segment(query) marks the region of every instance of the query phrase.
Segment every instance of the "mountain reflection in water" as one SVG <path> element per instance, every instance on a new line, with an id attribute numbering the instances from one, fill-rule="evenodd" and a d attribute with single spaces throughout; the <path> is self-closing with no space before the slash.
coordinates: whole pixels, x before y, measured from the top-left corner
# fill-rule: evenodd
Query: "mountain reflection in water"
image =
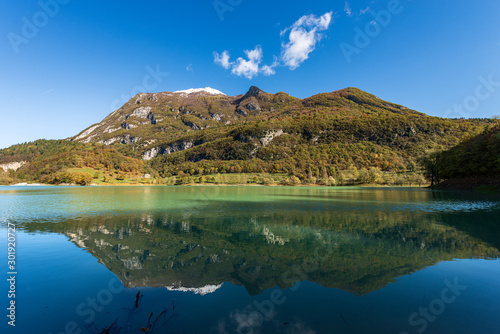
<path id="1" fill-rule="evenodd" d="M 88 216 L 83 219 L 68 219 L 56 224 L 28 224 L 28 230 L 40 229 L 65 234 L 79 247 L 84 248 L 120 278 L 126 287 L 167 287 L 173 290 L 196 292 L 203 295 L 215 291 L 225 282 L 243 286 L 252 296 L 275 286 L 285 289 L 302 280 L 308 280 L 330 288 L 338 288 L 360 295 L 379 289 L 403 275 L 409 274 L 442 261 L 477 258 L 496 258 L 499 254 L 498 227 L 485 222 L 496 220 L 491 209 L 496 202 L 439 199 L 427 202 L 421 200 L 431 194 L 427 192 L 415 192 L 421 201 L 405 201 L 395 197 L 379 201 L 374 198 L 363 198 L 362 192 L 354 203 L 344 192 L 329 197 L 312 195 L 313 201 L 305 195 L 282 194 L 286 200 L 273 202 L 216 200 L 192 201 L 193 207 L 188 211 L 121 214 Z M 477 229 L 469 223 L 475 214 L 484 222 Z"/>

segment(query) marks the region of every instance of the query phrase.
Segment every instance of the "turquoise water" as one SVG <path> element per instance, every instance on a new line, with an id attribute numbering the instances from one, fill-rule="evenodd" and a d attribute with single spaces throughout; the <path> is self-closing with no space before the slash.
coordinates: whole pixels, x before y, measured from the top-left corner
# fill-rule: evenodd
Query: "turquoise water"
<path id="1" fill-rule="evenodd" d="M 479 333 L 499 333 L 498 316 L 500 309 L 500 201 L 499 195 L 398 188 L 182 187 L 0 187 L 0 229 L 1 269 L 7 277 L 8 224 L 16 225 L 16 327 L 9 326 L 7 315 L 9 285 L 2 279 L 4 319 L 0 327 L 1 333 L 100 333 L 107 327 L 110 333 Z"/>

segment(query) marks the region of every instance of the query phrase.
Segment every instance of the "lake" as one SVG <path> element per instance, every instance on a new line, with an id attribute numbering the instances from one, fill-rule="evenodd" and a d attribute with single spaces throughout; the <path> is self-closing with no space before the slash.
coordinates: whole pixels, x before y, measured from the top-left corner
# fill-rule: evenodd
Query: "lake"
<path id="1" fill-rule="evenodd" d="M 1 267 L 5 277 L 15 276 L 13 281 L 2 280 L 3 312 L 0 333 L 350 333 L 498 333 L 500 308 L 500 198 L 499 194 L 436 191 L 414 188 L 241 187 L 0 187 Z M 8 224 L 15 227 L 15 268 L 8 268 Z M 8 324 L 9 305 L 8 289 L 15 291 L 15 329 Z"/>

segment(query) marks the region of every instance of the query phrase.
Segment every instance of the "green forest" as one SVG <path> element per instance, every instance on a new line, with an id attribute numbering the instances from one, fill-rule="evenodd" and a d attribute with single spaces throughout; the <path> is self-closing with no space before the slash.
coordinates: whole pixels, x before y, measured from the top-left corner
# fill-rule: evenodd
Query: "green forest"
<path id="1" fill-rule="evenodd" d="M 422 158 L 421 162 L 425 176 L 431 180 L 432 184 L 452 180 L 451 182 L 445 182 L 445 184 L 451 184 L 457 181 L 471 180 L 479 185 L 483 185 L 500 190 L 500 184 L 499 180 L 500 172 L 500 124 L 497 124 L 487 128 L 484 132 L 479 135 L 464 141 L 448 150 L 438 152 L 434 152 Z"/>

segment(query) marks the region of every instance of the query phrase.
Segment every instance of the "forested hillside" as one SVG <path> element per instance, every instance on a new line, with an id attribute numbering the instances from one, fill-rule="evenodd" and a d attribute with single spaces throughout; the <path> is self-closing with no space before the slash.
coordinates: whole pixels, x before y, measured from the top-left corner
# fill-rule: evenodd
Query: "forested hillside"
<path id="1" fill-rule="evenodd" d="M 441 152 L 436 152 L 423 159 L 426 174 L 436 183 L 444 180 L 442 187 L 471 189 L 482 186 L 500 189 L 500 123 L 496 123 L 477 136 L 471 138 L 448 150 Z"/>
<path id="2" fill-rule="evenodd" d="M 146 172 L 158 183 L 217 182 L 215 174 L 231 174 L 252 173 L 258 177 L 251 182 L 296 184 L 301 183 L 338 185 L 368 183 L 392 184 L 405 183 L 422 183 L 419 170 L 419 161 L 430 152 L 446 150 L 481 133 L 495 121 L 487 119 L 447 119 L 431 117 L 403 106 L 384 101 L 375 96 L 355 88 L 320 94 L 304 99 L 299 99 L 282 92 L 270 94 L 252 86 L 245 95 L 231 96 L 211 92 L 138 94 L 122 107 L 109 115 L 101 122 L 91 126 L 72 138 L 53 141 L 42 140 L 16 145 L 0 151 L 0 164 L 19 162 L 25 163 L 18 171 L 0 175 L 0 182 L 9 183 L 20 180 L 55 183 L 84 183 L 141 179 Z M 273 178 L 267 175 L 281 175 Z M 213 177 L 202 178 L 205 174 Z"/>
<path id="3" fill-rule="evenodd" d="M 11 172 L 10 177 L 14 180 L 32 181 L 57 184 L 62 183 L 72 183 L 84 185 L 90 184 L 93 180 L 95 175 L 78 169 L 89 168 L 93 170 L 104 170 L 112 173 L 116 172 L 129 173 L 141 173 L 145 170 L 143 161 L 123 155 L 113 148 L 100 144 L 84 144 L 63 140 L 40 140 L 34 142 L 15 145 L 7 149 L 0 150 L 0 163 L 10 162 L 19 159 L 27 162 L 15 173 Z"/>

